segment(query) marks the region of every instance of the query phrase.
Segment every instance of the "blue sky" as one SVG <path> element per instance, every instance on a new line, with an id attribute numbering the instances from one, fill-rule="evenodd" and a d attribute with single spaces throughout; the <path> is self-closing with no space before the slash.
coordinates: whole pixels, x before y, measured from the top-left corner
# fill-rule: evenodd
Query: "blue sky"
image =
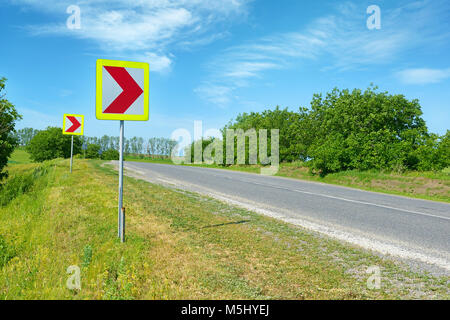
<path id="1" fill-rule="evenodd" d="M 125 136 L 169 136 L 176 128 L 185 128 L 192 132 L 194 120 L 203 120 L 203 129 L 220 128 L 239 113 L 264 110 L 278 105 L 295 110 L 300 106 L 308 106 L 314 93 L 324 93 L 334 88 L 367 88 L 372 82 L 388 92 L 404 94 L 408 99 L 419 99 L 429 130 L 443 135 L 450 124 L 450 2 L 446 0 L 400 1 L 383 1 L 217 0 L 96 0 L 86 1 L 64 0 L 1 0 L 0 5 L 0 76 L 7 77 L 7 98 L 14 103 L 24 118 L 17 126 L 42 129 L 49 125 L 61 127 L 63 113 L 78 113 L 86 116 L 85 134 L 89 136 L 118 135 L 119 121 L 100 121 L 95 119 L 95 61 L 100 58 L 148 62 L 150 66 L 150 120 L 146 122 L 126 122 Z M 381 29 L 368 30 L 366 22 L 370 15 L 366 11 L 369 5 L 378 5 L 381 11 Z M 66 11 L 70 5 L 78 5 L 81 11 L 81 29 L 68 29 L 66 23 L 70 15 Z"/>

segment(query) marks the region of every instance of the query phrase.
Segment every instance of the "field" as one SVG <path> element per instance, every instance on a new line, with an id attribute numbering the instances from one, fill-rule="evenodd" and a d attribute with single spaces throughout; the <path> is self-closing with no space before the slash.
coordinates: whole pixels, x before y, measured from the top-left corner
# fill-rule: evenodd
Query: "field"
<path id="1" fill-rule="evenodd" d="M 450 172 L 449 168 L 440 172 L 406 172 L 400 173 L 390 172 L 370 171 L 362 172 L 355 170 L 336 173 L 327 175 L 323 177 L 316 175 L 310 173 L 308 168 L 300 162 L 282 163 L 276 176 L 313 181 L 338 185 L 372 191 L 437 201 L 450 202 Z M 189 164 L 192 166 L 200 166 L 219 169 L 233 170 L 259 174 L 262 166 L 254 165 L 234 165 L 225 167 L 216 165 L 199 165 Z M 133 156 L 127 156 L 126 161 L 149 162 L 167 164 L 172 164 L 171 159 L 155 159 L 141 158 Z"/>
<path id="2" fill-rule="evenodd" d="M 346 299 L 449 298 L 449 280 L 412 272 L 401 264 L 311 233 L 305 230 L 195 194 L 164 188 L 131 178 L 125 177 L 125 206 L 127 210 L 127 241 L 123 244 L 117 240 L 117 173 L 100 161 L 75 160 L 73 174 L 69 174 L 69 161 L 60 159 L 40 164 L 11 164 L 8 168 L 10 175 L 0 192 L 0 299 L 334 299 Z M 81 291 L 66 288 L 67 268 L 73 265 L 81 267 Z M 381 289 L 368 289 L 367 282 L 369 276 L 366 272 L 371 265 L 381 267 Z"/>

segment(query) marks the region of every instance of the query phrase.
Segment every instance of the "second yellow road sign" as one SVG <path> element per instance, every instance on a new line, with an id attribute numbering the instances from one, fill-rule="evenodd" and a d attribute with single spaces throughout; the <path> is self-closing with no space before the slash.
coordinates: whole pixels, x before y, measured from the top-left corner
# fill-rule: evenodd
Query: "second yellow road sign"
<path id="1" fill-rule="evenodd" d="M 68 114 L 64 114 L 63 123 L 63 134 L 70 135 L 83 135 L 84 131 L 84 116 L 82 115 Z"/>

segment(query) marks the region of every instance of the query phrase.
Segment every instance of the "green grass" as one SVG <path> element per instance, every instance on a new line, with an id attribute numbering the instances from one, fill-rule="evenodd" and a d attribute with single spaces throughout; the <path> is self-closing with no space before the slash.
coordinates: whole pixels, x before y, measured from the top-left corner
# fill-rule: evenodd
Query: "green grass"
<path id="1" fill-rule="evenodd" d="M 29 155 L 25 150 L 25 149 L 21 147 L 15 149 L 8 161 L 8 164 L 26 164 L 31 162 L 30 156 Z"/>
<path id="2" fill-rule="evenodd" d="M 55 160 L 42 164 L 15 165 L 10 167 L 12 177 L 37 171 L 46 173 L 36 177 L 30 187 L 0 208 L 0 245 L 6 253 L 0 257 L 4 262 L 0 269 L 0 299 L 375 299 L 408 298 L 449 298 L 448 279 L 438 278 L 405 270 L 398 264 L 336 241 L 314 235 L 303 229 L 192 193 L 173 190 L 131 178 L 125 177 L 125 196 L 127 241 L 123 244 L 117 240 L 117 173 L 99 161 L 75 160 L 73 173 L 69 174 L 69 160 Z M 382 290 L 369 290 L 366 285 L 367 275 L 364 271 L 373 264 L 382 268 Z M 81 267 L 81 291 L 67 290 L 67 268 L 73 265 Z"/>
<path id="3" fill-rule="evenodd" d="M 172 160 L 169 158 L 149 158 L 145 157 L 143 158 L 135 156 L 129 155 L 125 155 L 124 159 L 125 161 L 140 162 L 156 163 L 165 164 L 173 164 Z"/>
<path id="4" fill-rule="evenodd" d="M 450 174 L 444 170 L 440 172 L 421 172 L 413 171 L 400 173 L 379 171 L 375 170 L 369 171 L 363 171 L 353 170 L 330 174 L 323 177 L 311 174 L 301 163 L 293 163 L 291 164 L 282 164 L 279 171 L 278 176 L 300 179 L 351 187 L 365 190 L 417 198 L 437 201 L 450 202 Z"/>

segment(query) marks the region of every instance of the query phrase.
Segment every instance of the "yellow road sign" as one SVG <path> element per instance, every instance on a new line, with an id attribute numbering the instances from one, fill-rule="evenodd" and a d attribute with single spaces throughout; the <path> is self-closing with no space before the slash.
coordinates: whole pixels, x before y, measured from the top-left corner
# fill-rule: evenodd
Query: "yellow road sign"
<path id="1" fill-rule="evenodd" d="M 120 120 L 147 121 L 149 117 L 149 64 L 147 63 L 122 61 L 99 59 L 96 65 L 96 118 L 100 120 Z"/>
<path id="2" fill-rule="evenodd" d="M 84 131 L 84 115 L 66 114 L 64 114 L 63 123 L 63 134 L 70 135 L 83 135 Z"/>

